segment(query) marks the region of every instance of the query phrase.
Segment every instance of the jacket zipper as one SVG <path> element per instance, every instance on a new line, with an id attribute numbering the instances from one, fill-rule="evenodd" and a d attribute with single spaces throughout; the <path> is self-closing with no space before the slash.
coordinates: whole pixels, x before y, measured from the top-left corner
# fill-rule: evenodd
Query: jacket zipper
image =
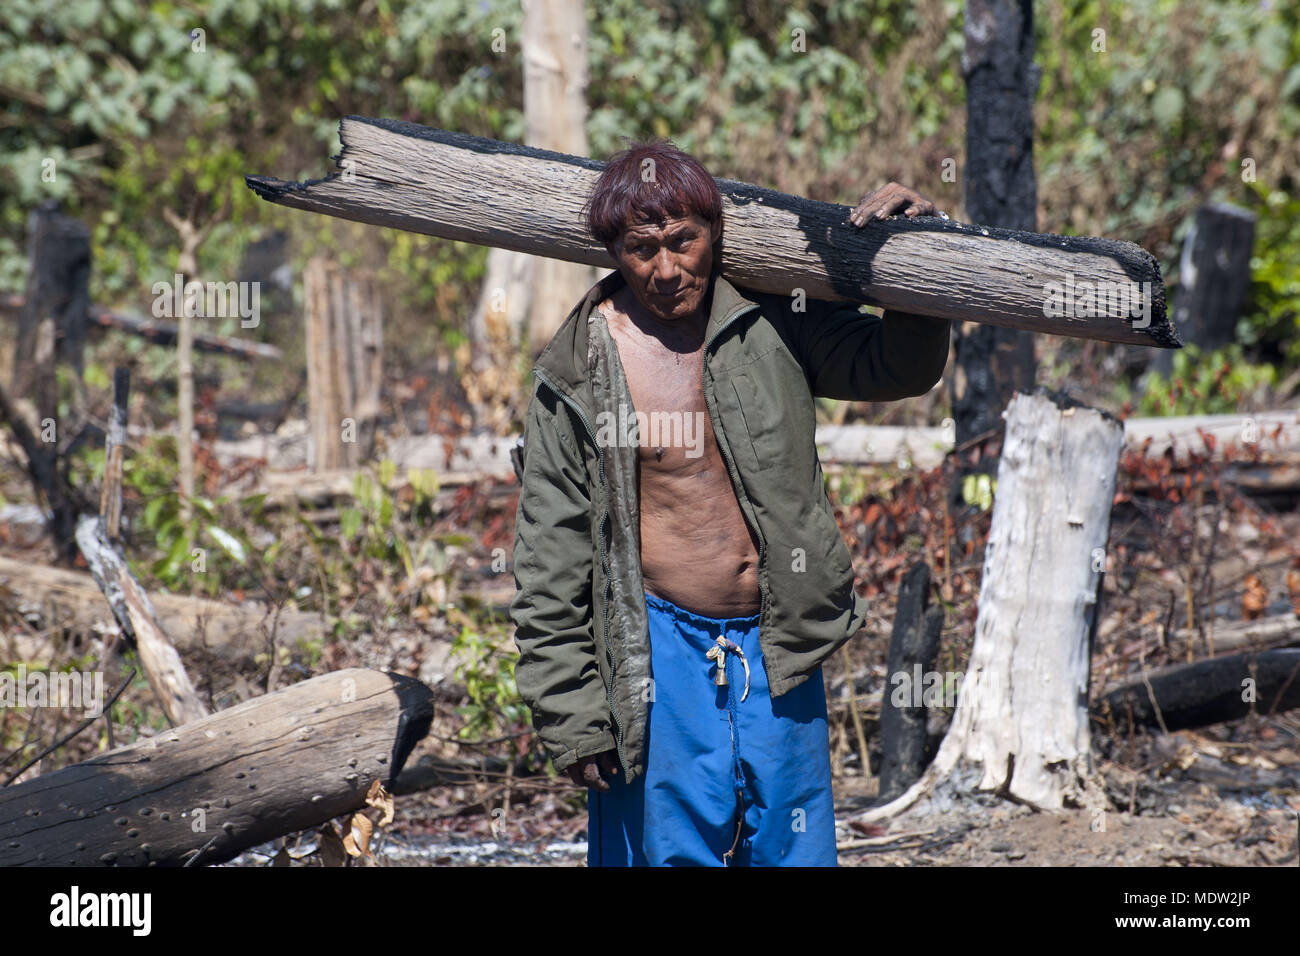
<path id="1" fill-rule="evenodd" d="M 608 642 L 608 592 L 612 586 L 605 545 L 605 524 L 608 518 L 608 505 L 600 518 L 600 532 L 599 536 L 602 566 L 605 572 L 606 594 L 601 596 L 606 624 L 606 655 L 611 677 L 607 698 L 616 733 L 616 748 L 620 763 L 626 773 L 629 766 L 624 750 L 624 735 L 623 726 L 614 702 L 613 685 L 615 662 Z M 582 408 L 565 392 L 557 387 L 540 369 L 534 368 L 533 373 L 577 414 L 597 450 L 602 487 L 606 489 L 605 495 L 608 500 L 607 483 L 603 450 L 595 438 L 595 432 Z M 759 307 L 751 304 L 727 318 L 717 331 L 706 341 L 702 358 L 702 388 L 712 417 L 713 407 L 708 398 L 709 391 L 703 377 L 708 374 L 708 353 L 714 341 L 740 316 Z M 767 617 L 768 595 L 762 577 L 766 547 L 765 540 L 760 531 L 753 525 L 742 506 L 742 517 L 759 541 L 759 554 L 760 622 Z M 723 455 L 734 490 L 743 495 L 739 477 L 729 456 L 719 444 L 719 450 Z"/>
<path id="2" fill-rule="evenodd" d="M 759 542 L 758 563 L 758 580 L 760 592 L 760 623 L 766 619 L 768 604 L 768 594 L 763 581 L 765 566 L 766 541 L 764 537 L 756 526 L 750 522 L 746 509 L 741 507 L 742 517 Z M 702 359 L 702 388 L 712 416 L 714 411 L 709 399 L 710 388 L 704 378 L 712 378 L 708 364 L 708 355 L 713 342 L 740 316 L 759 307 L 752 304 L 726 319 L 716 332 L 705 343 Z M 729 455 L 719 443 L 719 450 L 727 464 L 728 472 L 733 484 L 733 489 L 739 495 L 743 495 L 744 491 L 737 472 Z"/>
<path id="3" fill-rule="evenodd" d="M 620 763 L 626 773 L 628 765 L 624 751 L 624 737 L 623 726 L 614 702 L 613 685 L 615 662 L 609 647 L 608 630 L 608 595 L 611 585 L 605 542 L 605 527 L 608 517 L 608 505 L 606 505 L 599 522 L 599 538 L 602 567 L 605 579 L 605 592 L 602 596 L 602 611 L 605 621 L 606 636 L 605 647 L 610 676 L 610 684 L 607 688 L 607 698 L 616 733 L 616 748 Z M 602 488 L 607 487 L 603 450 L 596 440 L 594 430 L 582 408 L 562 390 L 556 387 L 545 374 L 535 368 L 533 373 L 578 415 L 597 450 Z M 607 488 L 604 496 L 608 500 Z"/>

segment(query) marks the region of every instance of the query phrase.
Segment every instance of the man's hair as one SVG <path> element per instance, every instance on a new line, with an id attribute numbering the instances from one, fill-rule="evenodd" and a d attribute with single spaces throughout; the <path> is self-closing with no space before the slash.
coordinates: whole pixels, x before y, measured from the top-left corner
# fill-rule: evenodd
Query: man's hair
<path id="1" fill-rule="evenodd" d="M 592 190 L 586 212 L 588 230 L 593 237 L 609 248 L 629 225 L 640 222 L 656 222 L 669 218 L 699 214 L 711 227 L 722 219 L 722 198 L 713 178 L 697 160 L 668 141 L 654 139 L 635 142 L 610 158 Z"/>

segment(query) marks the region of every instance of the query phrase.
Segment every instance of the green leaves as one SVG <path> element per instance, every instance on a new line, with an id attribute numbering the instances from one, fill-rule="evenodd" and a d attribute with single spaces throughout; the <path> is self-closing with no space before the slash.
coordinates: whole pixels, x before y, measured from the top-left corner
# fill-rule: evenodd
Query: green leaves
<path id="1" fill-rule="evenodd" d="M 996 479 L 986 474 L 968 474 L 963 477 L 961 491 L 963 501 L 968 505 L 977 507 L 982 511 L 987 511 L 992 507 L 993 499 L 996 488 Z"/>
<path id="2" fill-rule="evenodd" d="M 1234 343 L 1227 347 L 1206 353 L 1194 345 L 1187 345 L 1173 355 L 1173 370 L 1167 377 L 1152 372 L 1141 401 L 1139 414 L 1150 415 L 1231 414 L 1253 404 L 1260 390 L 1276 381 L 1276 370 L 1270 365 L 1256 365 L 1245 360 L 1241 343 Z"/>
<path id="3" fill-rule="evenodd" d="M 1175 87 L 1164 87 L 1155 94 L 1151 104 L 1152 112 L 1160 126 L 1167 129 L 1174 125 L 1180 118 L 1184 107 L 1184 97 L 1181 91 Z"/>

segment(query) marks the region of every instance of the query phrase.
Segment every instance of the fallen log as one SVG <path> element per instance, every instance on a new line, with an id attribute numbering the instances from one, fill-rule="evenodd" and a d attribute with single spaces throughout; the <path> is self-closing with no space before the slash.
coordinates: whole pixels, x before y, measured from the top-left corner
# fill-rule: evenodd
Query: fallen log
<path id="1" fill-rule="evenodd" d="M 1294 773 L 1282 772 L 1251 764 L 1239 764 L 1224 760 L 1199 748 L 1192 742 L 1178 735 L 1156 733 L 1151 742 L 1151 756 L 1161 772 L 1181 772 L 1185 778 L 1226 790 L 1249 791 L 1257 792 L 1278 787 L 1295 787 L 1298 782 Z"/>
<path id="2" fill-rule="evenodd" d="M 120 331 L 143 338 L 156 345 L 170 346 L 176 343 L 179 333 L 175 323 L 150 319 L 117 311 L 99 305 L 90 305 L 86 314 L 90 325 Z M 209 333 L 195 332 L 193 346 L 195 350 L 251 358 L 279 359 L 283 357 L 282 351 L 274 345 Z M 0 293 L 0 311 L 15 316 L 22 312 L 25 302 L 24 295 Z"/>
<path id="3" fill-rule="evenodd" d="M 1141 450 L 1149 458 L 1172 453 L 1176 460 L 1195 453 L 1222 457 L 1229 447 L 1240 453 L 1239 458 L 1231 467 L 1243 483 L 1251 480 L 1251 470 L 1295 470 L 1294 452 L 1300 452 L 1300 411 L 1274 410 L 1252 413 L 1197 416 L 1146 417 L 1125 419 L 1124 451 Z M 815 439 L 823 464 L 863 465 L 908 462 L 922 469 L 936 467 L 953 448 L 956 433 L 952 427 L 930 426 L 821 425 L 817 426 Z M 1258 465 L 1242 460 L 1254 450 L 1270 457 Z"/>
<path id="4" fill-rule="evenodd" d="M 521 760 L 514 768 L 505 758 L 486 755 L 473 758 L 444 758 L 427 754 L 421 756 L 416 763 L 403 769 L 388 789 L 395 796 L 405 795 L 445 786 L 460 786 L 477 782 L 489 778 L 499 778 L 511 773 L 521 777 L 528 775 L 527 768 Z"/>
<path id="5" fill-rule="evenodd" d="M 415 744 L 427 733 L 433 715 L 432 693 L 423 683 L 404 676 L 365 669 L 347 669 L 305 681 L 84 762 L 0 790 L 0 866 L 65 865 L 172 866 L 195 862 L 208 864 L 226 861 L 248 848 L 281 836 L 320 825 L 333 818 L 362 808 L 372 781 L 393 782 Z"/>
<path id="6" fill-rule="evenodd" d="M 1211 621 L 1205 630 L 1216 652 L 1238 650 L 1245 648 L 1261 649 L 1300 642 L 1300 618 L 1294 612 L 1251 620 Z M 1200 630 L 1182 628 L 1175 632 L 1175 638 L 1188 644 L 1204 644 Z"/>
<path id="7" fill-rule="evenodd" d="M 204 665 L 211 659 L 230 666 L 249 666 L 257 654 L 269 651 L 272 629 L 277 644 L 291 647 L 304 642 L 330 640 L 333 623 L 314 613 L 281 608 L 280 612 L 252 600 L 236 605 L 190 596 L 156 593 L 150 596 L 159 625 L 172 639 L 177 650 L 194 665 Z M 103 594 L 90 574 L 0 556 L 0 592 L 9 591 L 14 610 L 36 618 L 40 630 L 92 634 L 115 621 Z M 17 631 L 9 636 L 16 642 L 17 659 L 40 663 L 55 650 L 48 643 Z"/>
<path id="8" fill-rule="evenodd" d="M 1093 708 L 1094 715 L 1108 715 L 1126 729 L 1130 718 L 1135 726 L 1156 727 L 1166 731 L 1206 726 L 1241 718 L 1253 712 L 1266 715 L 1300 707 L 1300 648 L 1280 648 L 1255 654 L 1244 653 L 1163 668 L 1132 678 L 1103 692 Z"/>
<path id="9" fill-rule="evenodd" d="M 1108 239 L 1040 234 L 962 224 L 939 217 L 897 217 L 858 228 L 848 221 L 849 206 L 803 199 L 745 183 L 716 179 L 725 204 L 721 273 L 737 285 L 784 296 L 800 288 L 813 299 L 854 301 L 901 311 L 1083 338 L 1170 348 L 1182 345 L 1166 314 L 1165 291 L 1157 260 L 1136 244 Z M 582 208 L 604 164 L 595 160 L 392 120 L 349 116 L 340 123 L 339 173 L 300 183 L 253 175 L 244 177 L 249 187 L 270 202 L 356 221 L 613 269 L 615 262 L 585 231 Z"/>

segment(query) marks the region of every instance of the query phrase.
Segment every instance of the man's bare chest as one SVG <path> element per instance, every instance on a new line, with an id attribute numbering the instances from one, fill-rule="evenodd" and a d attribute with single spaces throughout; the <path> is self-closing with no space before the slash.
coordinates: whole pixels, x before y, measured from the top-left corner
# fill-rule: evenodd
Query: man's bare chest
<path id="1" fill-rule="evenodd" d="M 605 303 L 602 307 L 626 377 L 633 407 L 628 413 L 635 413 L 640 431 L 640 457 L 657 465 L 685 464 L 687 460 L 700 457 L 713 437 L 703 390 L 703 343 L 685 336 L 645 335 Z"/>
<path id="2" fill-rule="evenodd" d="M 627 321 L 605 307 L 611 334 L 619 351 L 619 358 L 627 378 L 636 411 L 686 411 L 705 410 L 702 369 L 703 343 L 685 336 L 647 335 L 629 326 Z"/>

